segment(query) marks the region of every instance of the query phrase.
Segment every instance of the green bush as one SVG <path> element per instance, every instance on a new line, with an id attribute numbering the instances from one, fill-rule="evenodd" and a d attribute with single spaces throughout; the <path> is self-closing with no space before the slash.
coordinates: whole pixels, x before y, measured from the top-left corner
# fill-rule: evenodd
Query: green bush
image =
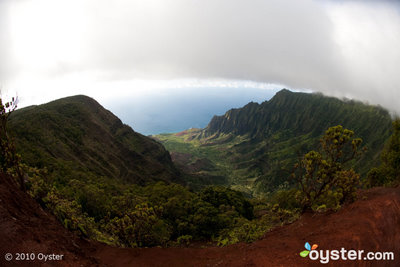
<path id="1" fill-rule="evenodd" d="M 393 132 L 381 155 L 382 164 L 378 168 L 374 168 L 369 171 L 367 178 L 367 186 L 372 187 L 376 186 L 389 185 L 393 183 L 400 183 L 400 119 L 396 119 L 393 123 Z"/>
<path id="2" fill-rule="evenodd" d="M 348 169 L 347 163 L 349 163 L 360 154 L 359 149 L 363 140 L 359 138 L 354 138 L 354 132 L 339 125 L 334 127 L 330 127 L 321 139 L 321 145 L 319 151 L 309 151 L 295 166 L 295 170 L 292 175 L 297 182 L 299 190 L 302 192 L 302 207 L 303 212 L 317 207 L 324 204 L 333 196 L 337 197 L 340 204 L 346 201 L 353 201 L 355 198 L 355 191 L 359 184 L 359 175 L 352 169 Z"/>
<path id="3" fill-rule="evenodd" d="M 156 214 L 155 210 L 144 203 L 136 206 L 135 209 L 126 214 L 121 218 L 116 217 L 110 220 L 106 228 L 109 234 L 117 236 L 122 246 L 135 247 L 144 247 L 160 245 L 165 245 L 170 239 L 171 232 L 168 226 Z"/>
<path id="4" fill-rule="evenodd" d="M 239 215 L 244 217 L 248 219 L 252 219 L 254 215 L 253 212 L 253 207 L 250 202 L 246 199 L 244 197 L 240 192 L 232 190 L 231 189 L 219 186 L 211 186 L 203 189 L 199 194 L 201 199 L 211 204 L 216 208 L 220 208 L 221 205 L 225 206 L 232 207 L 239 213 Z"/>
<path id="5" fill-rule="evenodd" d="M 297 211 L 301 210 L 302 206 L 301 205 L 301 191 L 295 188 L 284 190 L 279 190 L 273 193 L 269 199 L 268 198 L 268 202 L 272 205 L 273 205 L 277 204 L 281 209 L 288 210 Z"/>
<path id="6" fill-rule="evenodd" d="M 47 195 L 43 200 L 46 205 L 67 229 L 77 232 L 86 237 L 96 239 L 100 234 L 95 225 L 94 219 L 82 213 L 82 208 L 76 201 L 64 199 L 57 194 L 55 189 L 53 188 Z"/>
<path id="7" fill-rule="evenodd" d="M 181 235 L 183 236 L 179 236 L 177 239 L 177 243 L 180 244 L 189 245 L 193 238 L 191 235 Z"/>
<path id="8" fill-rule="evenodd" d="M 376 168 L 372 168 L 369 172 L 367 176 L 367 181 L 366 183 L 367 187 L 372 187 L 381 186 L 389 183 L 390 181 L 389 177 L 385 175 L 383 167 L 380 167 Z"/>

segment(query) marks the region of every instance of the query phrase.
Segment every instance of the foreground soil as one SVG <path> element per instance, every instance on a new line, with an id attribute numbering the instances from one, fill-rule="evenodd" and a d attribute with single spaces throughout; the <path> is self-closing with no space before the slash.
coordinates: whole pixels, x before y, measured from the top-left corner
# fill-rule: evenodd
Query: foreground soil
<path id="1" fill-rule="evenodd" d="M 395 261 L 330 261 L 327 266 L 400 266 L 400 187 L 394 188 L 376 188 L 360 193 L 359 200 L 352 204 L 345 206 L 339 211 L 335 213 L 315 214 L 305 214 L 299 220 L 292 224 L 277 228 L 267 233 L 263 239 L 250 244 L 239 244 L 221 248 L 217 247 L 193 248 L 150 248 L 134 249 L 116 248 L 95 242 L 83 240 L 64 229 L 56 219 L 45 211 L 33 200 L 23 193 L 9 177 L 0 176 L 0 266 L 296 266 L 323 265 L 318 261 L 312 261 L 308 258 L 299 257 L 299 252 L 304 250 L 305 241 L 311 244 L 318 244 L 318 250 L 351 249 L 368 251 L 395 252 Z M 15 261 L 15 253 L 21 252 L 47 255 L 56 254 L 64 255 L 62 260 L 54 261 L 35 260 L 31 261 Z M 14 259 L 10 261 L 5 260 L 6 253 L 11 253 Z"/>

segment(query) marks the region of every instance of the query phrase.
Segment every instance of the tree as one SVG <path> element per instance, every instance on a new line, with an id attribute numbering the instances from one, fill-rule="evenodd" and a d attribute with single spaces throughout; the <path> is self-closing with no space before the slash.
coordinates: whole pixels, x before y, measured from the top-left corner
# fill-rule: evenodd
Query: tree
<path id="1" fill-rule="evenodd" d="M 356 187 L 359 183 L 359 175 L 352 169 L 345 170 L 346 164 L 351 161 L 360 154 L 359 149 L 363 140 L 359 138 L 353 138 L 354 132 L 339 125 L 328 129 L 320 141 L 321 146 L 318 151 L 311 151 L 304 155 L 294 167 L 292 176 L 296 181 L 302 193 L 302 200 L 303 212 L 311 209 L 316 204 L 325 203 L 324 198 L 333 195 L 337 200 L 341 204 L 348 200 L 354 199 Z"/>
<path id="2" fill-rule="evenodd" d="M 12 113 L 16 106 L 15 102 L 13 97 L 12 102 L 5 102 L 4 105 L 1 96 L 0 98 L 0 141 L 1 155 L 0 159 L 1 169 L 4 173 L 8 171 L 6 170 L 12 166 L 12 147 L 10 138 L 7 129 L 7 124 L 10 114 Z"/>
<path id="3" fill-rule="evenodd" d="M 16 153 L 16 149 L 14 143 L 12 139 L 9 135 L 8 130 L 7 123 L 11 114 L 17 107 L 17 99 L 13 97 L 11 101 L 3 103 L 3 100 L 0 96 L 0 168 L 3 173 L 10 173 L 16 175 L 18 178 L 22 189 L 25 190 L 24 179 L 24 175 L 20 163 L 20 156 Z"/>
<path id="4" fill-rule="evenodd" d="M 250 220 L 254 217 L 252 204 L 244 197 L 242 193 L 224 187 L 218 186 L 209 186 L 200 191 L 199 195 L 202 200 L 207 202 L 211 204 L 216 208 L 220 208 L 222 205 L 226 207 L 230 207 L 237 211 L 239 215 L 244 217 Z"/>
<path id="5" fill-rule="evenodd" d="M 381 155 L 382 162 L 380 166 L 376 168 L 371 169 L 368 175 L 368 186 L 372 187 L 381 185 L 388 184 L 395 181 L 400 181 L 400 119 L 397 119 L 392 122 L 393 128 L 393 133 L 386 145 Z"/>

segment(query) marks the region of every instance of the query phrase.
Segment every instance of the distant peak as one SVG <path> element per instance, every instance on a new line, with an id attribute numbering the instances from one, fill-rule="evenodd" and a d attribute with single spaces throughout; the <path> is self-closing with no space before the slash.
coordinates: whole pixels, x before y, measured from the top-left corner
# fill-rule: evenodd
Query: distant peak
<path id="1" fill-rule="evenodd" d="M 298 93 L 295 93 L 287 89 L 283 89 L 279 91 L 271 98 L 270 102 L 271 101 L 275 101 L 279 99 L 282 99 L 291 98 L 291 97 L 296 95 Z"/>
<path id="2" fill-rule="evenodd" d="M 73 95 L 75 96 L 70 96 L 63 98 L 57 100 L 66 101 L 72 101 L 70 102 L 79 101 L 94 101 L 94 99 L 88 96 L 84 95 Z"/>
<path id="3" fill-rule="evenodd" d="M 248 103 L 243 107 L 245 108 L 246 107 L 255 106 L 259 106 L 259 104 L 255 102 L 252 101 Z"/>
<path id="4" fill-rule="evenodd" d="M 285 88 L 281 90 L 276 93 L 276 95 L 281 94 L 288 94 L 288 93 L 292 94 L 293 92 Z"/>
<path id="5" fill-rule="evenodd" d="M 51 102 L 42 105 L 53 104 L 51 105 L 57 104 L 55 105 L 66 104 L 82 104 L 92 106 L 100 106 L 100 104 L 94 99 L 88 96 L 84 95 L 73 95 L 75 96 L 70 96 L 66 97 L 51 101 Z"/>

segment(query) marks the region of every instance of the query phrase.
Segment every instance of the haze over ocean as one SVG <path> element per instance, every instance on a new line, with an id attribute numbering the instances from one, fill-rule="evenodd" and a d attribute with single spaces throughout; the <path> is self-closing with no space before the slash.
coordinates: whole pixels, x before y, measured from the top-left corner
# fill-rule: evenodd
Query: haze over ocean
<path id="1" fill-rule="evenodd" d="M 271 89 L 249 88 L 189 88 L 169 89 L 155 94 L 138 96 L 116 101 L 110 101 L 106 99 L 98 101 L 116 115 L 126 124 L 130 126 L 136 131 L 145 135 L 176 132 L 182 131 L 191 128 L 204 128 L 214 115 L 221 115 L 231 108 L 238 108 L 243 106 L 252 101 L 260 103 L 269 99 L 282 88 Z"/>

